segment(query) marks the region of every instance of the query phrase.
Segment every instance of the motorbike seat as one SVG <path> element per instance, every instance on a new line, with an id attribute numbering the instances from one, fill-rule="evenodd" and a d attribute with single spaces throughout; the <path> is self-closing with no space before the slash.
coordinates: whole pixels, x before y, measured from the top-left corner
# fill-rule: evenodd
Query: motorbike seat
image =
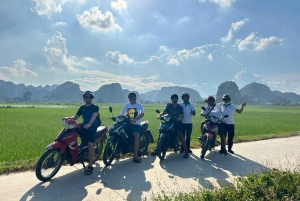
<path id="1" fill-rule="evenodd" d="M 145 127 L 149 126 L 149 122 L 146 120 L 147 121 L 142 121 L 141 123 L 141 127 Z"/>
<path id="2" fill-rule="evenodd" d="M 96 138 L 100 136 L 103 132 L 107 131 L 107 126 L 99 126 L 96 131 L 94 135 L 95 137 Z"/>

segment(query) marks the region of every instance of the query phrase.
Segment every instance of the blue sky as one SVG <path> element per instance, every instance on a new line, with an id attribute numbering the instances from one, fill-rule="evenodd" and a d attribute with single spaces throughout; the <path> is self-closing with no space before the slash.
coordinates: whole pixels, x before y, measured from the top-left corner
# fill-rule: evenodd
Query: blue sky
<path id="1" fill-rule="evenodd" d="M 297 10 L 300 6 L 300 1 L 292 0 L 183 0 L 117 0 L 113 1 L 83 0 L 2 0 L 0 4 L 0 79 L 33 86 L 59 84 L 69 81 L 77 82 L 83 90 L 97 90 L 101 85 L 119 82 L 126 89 L 142 92 L 158 89 L 164 86 L 181 86 L 188 87 L 198 90 L 201 96 L 205 96 L 216 93 L 218 85 L 225 81 L 235 81 L 240 88 L 252 82 L 264 83 L 273 90 L 300 93 L 300 59 L 298 51 L 300 43 L 300 15 Z"/>

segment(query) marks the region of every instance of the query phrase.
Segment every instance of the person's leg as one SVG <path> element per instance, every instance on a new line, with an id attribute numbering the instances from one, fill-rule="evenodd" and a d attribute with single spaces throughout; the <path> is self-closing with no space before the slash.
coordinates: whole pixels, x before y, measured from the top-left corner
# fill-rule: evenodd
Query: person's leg
<path id="1" fill-rule="evenodd" d="M 94 143 L 90 142 L 88 142 L 88 150 L 89 162 L 89 166 L 92 167 L 94 160 L 94 153 L 95 155 L 94 150 Z"/>
<path id="2" fill-rule="evenodd" d="M 227 125 L 228 127 L 228 151 L 233 154 L 235 153 L 232 151 L 233 142 L 233 139 L 235 134 L 234 129 L 234 124 L 230 124 L 232 125 Z"/>
<path id="3" fill-rule="evenodd" d="M 226 147 L 226 125 L 223 123 L 219 124 L 218 125 L 218 134 L 220 135 L 221 141 L 221 151 L 220 149 L 219 153 L 227 155 L 225 154 L 227 154 Z"/>
<path id="4" fill-rule="evenodd" d="M 190 144 L 192 129 L 192 124 L 185 124 L 186 136 L 186 143 L 187 149 L 189 153 L 193 153 L 192 152 L 190 149 Z"/>
<path id="5" fill-rule="evenodd" d="M 86 130 L 85 128 L 85 136 L 87 137 L 85 137 L 87 141 L 88 149 L 89 164 L 86 170 L 85 169 L 85 174 L 89 175 L 90 174 L 91 174 L 93 170 L 94 156 L 95 155 L 94 148 L 94 132 L 95 134 L 96 130 Z"/>
<path id="6" fill-rule="evenodd" d="M 203 129 L 204 125 L 206 122 L 206 120 L 205 120 L 201 122 L 200 127 L 200 136 L 198 137 L 199 141 L 202 137 L 203 133 Z"/>
<path id="7" fill-rule="evenodd" d="M 187 139 L 185 137 L 187 133 L 187 130 L 186 125 L 188 124 L 183 124 L 182 122 L 182 134 L 184 139 Z M 183 153 L 184 152 L 184 148 L 182 144 L 181 143 L 181 148 L 180 153 Z"/>
<path id="8" fill-rule="evenodd" d="M 138 163 L 142 162 L 141 161 L 141 159 L 140 159 L 138 154 L 140 139 L 140 132 L 141 126 L 139 125 L 133 124 L 132 126 L 131 124 L 133 136 L 134 136 L 134 155 L 133 160 Z"/>

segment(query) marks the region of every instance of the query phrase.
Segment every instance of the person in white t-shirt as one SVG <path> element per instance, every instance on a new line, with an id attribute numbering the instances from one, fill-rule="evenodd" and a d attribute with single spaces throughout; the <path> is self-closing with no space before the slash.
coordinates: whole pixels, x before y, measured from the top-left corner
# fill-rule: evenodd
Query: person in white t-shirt
<path id="1" fill-rule="evenodd" d="M 186 92 L 183 92 L 181 97 L 183 101 L 183 102 L 179 104 L 182 106 L 183 110 L 183 117 L 181 121 L 182 121 L 182 127 L 183 137 L 186 138 L 186 146 L 189 154 L 193 152 L 190 150 L 190 139 L 192 131 L 192 116 L 195 116 L 195 108 L 193 104 L 189 102 L 190 95 Z M 182 145 L 180 153 L 181 152 L 184 153 L 184 149 Z"/>
<path id="2" fill-rule="evenodd" d="M 225 136 L 226 139 L 226 135 L 228 132 L 228 152 L 232 154 L 234 154 L 234 152 L 232 149 L 233 143 L 233 139 L 235 134 L 234 127 L 234 120 L 233 115 L 234 111 L 240 114 L 242 113 L 245 106 L 246 106 L 246 102 L 244 102 L 242 103 L 242 107 L 239 109 L 233 104 L 230 103 L 231 99 L 229 95 L 228 94 L 224 94 L 222 98 L 223 99 L 223 103 L 220 104 L 220 109 L 223 117 L 226 115 L 228 115 L 228 117 L 223 119 Z"/>
<path id="3" fill-rule="evenodd" d="M 124 105 L 121 111 L 120 115 L 124 115 L 128 114 L 131 120 L 130 121 L 130 125 L 134 138 L 134 154 L 133 161 L 139 163 L 141 163 L 141 159 L 138 155 L 139 141 L 140 136 L 141 123 L 140 119 L 144 116 L 144 110 L 142 104 L 136 102 L 136 95 L 134 92 L 130 92 L 128 96 L 130 102 Z"/>

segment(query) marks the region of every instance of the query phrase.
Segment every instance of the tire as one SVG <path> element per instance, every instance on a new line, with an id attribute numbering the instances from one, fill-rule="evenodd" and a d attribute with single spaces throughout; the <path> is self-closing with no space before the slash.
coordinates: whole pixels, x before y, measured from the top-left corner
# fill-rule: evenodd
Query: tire
<path id="1" fill-rule="evenodd" d="M 161 138 L 159 142 L 158 148 L 157 152 L 158 150 L 158 156 L 160 160 L 164 160 L 166 154 L 167 146 L 167 141 L 168 139 L 164 137 L 165 138 Z"/>
<path id="2" fill-rule="evenodd" d="M 206 135 L 203 135 L 202 143 L 201 158 L 202 159 L 203 159 L 206 153 L 210 146 L 211 140 L 213 139 L 209 139 Z"/>
<path id="3" fill-rule="evenodd" d="M 98 142 L 94 144 L 94 148 L 95 152 L 94 161 L 93 160 L 94 164 L 97 160 L 99 160 L 103 150 L 103 141 L 102 140 L 98 141 Z"/>
<path id="4" fill-rule="evenodd" d="M 41 181 L 45 182 L 50 180 L 51 178 L 55 176 L 61 167 L 62 164 L 64 160 L 64 155 L 60 154 L 60 149 L 49 149 L 51 150 L 47 150 L 40 158 L 37 163 L 35 174 L 36 172 L 36 177 Z"/>
<path id="5" fill-rule="evenodd" d="M 103 157 L 103 161 L 106 166 L 109 166 L 112 162 L 116 154 L 117 147 L 118 145 L 117 146 L 117 141 L 111 141 L 113 142 L 108 142 L 105 147 Z"/>
<path id="6" fill-rule="evenodd" d="M 138 152 L 139 156 L 146 155 L 148 154 L 148 149 L 149 143 L 148 139 L 145 135 L 141 135 L 140 138 L 140 144 L 143 143 L 145 143 L 145 146 L 144 147 L 139 149 Z"/>

